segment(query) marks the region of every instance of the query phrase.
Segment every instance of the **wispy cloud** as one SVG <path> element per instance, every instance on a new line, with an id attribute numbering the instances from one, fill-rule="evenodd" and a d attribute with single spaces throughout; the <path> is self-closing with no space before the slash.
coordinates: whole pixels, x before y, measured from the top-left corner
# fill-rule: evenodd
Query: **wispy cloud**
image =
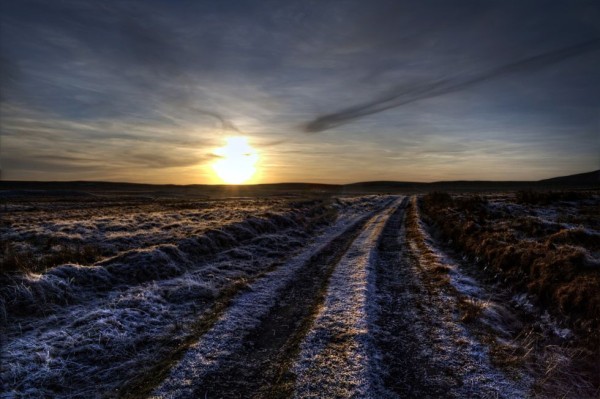
<path id="1" fill-rule="evenodd" d="M 537 55 L 495 68 L 485 72 L 481 72 L 472 77 L 463 78 L 459 77 L 451 78 L 446 78 L 407 87 L 398 87 L 390 92 L 373 100 L 332 113 L 320 116 L 305 125 L 305 131 L 311 133 L 319 132 L 333 128 L 363 117 L 384 111 L 417 101 L 467 89 L 472 86 L 507 75 L 515 73 L 531 71 L 548 66 L 567 59 L 590 51 L 597 50 L 600 46 L 600 40 L 596 39 L 561 49 Z"/>

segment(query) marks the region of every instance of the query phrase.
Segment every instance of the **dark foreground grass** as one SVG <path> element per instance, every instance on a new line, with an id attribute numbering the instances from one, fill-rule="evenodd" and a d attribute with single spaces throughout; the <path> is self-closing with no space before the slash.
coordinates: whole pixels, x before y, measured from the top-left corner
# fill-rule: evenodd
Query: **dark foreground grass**
<path id="1" fill-rule="evenodd" d="M 517 291 L 527 291 L 544 307 L 565 320 L 589 342 L 590 346 L 597 349 L 600 341 L 600 264 L 590 255 L 600 247 L 600 234 L 581 228 L 566 228 L 559 224 L 548 223 L 533 217 L 526 218 L 491 211 L 485 198 L 477 196 L 458 197 L 443 193 L 433 193 L 421 197 L 422 212 L 434 225 L 438 233 L 456 249 L 477 262 L 491 278 L 512 287 Z M 518 202 L 541 203 L 592 198 L 594 194 L 574 193 L 521 193 L 516 196 Z"/>
<path id="2" fill-rule="evenodd" d="M 18 251 L 13 243 L 8 241 L 2 240 L 0 243 L 0 273 L 19 273 L 42 272 L 56 266 L 70 263 L 73 264 L 91 264 L 99 260 L 103 255 L 103 251 L 98 246 L 91 244 L 80 244 L 54 245 L 50 241 L 42 247 L 47 249 L 41 254 L 34 254 L 30 252 L 26 252 Z M 57 248 L 50 251 L 50 247 L 59 247 Z"/>
<path id="3" fill-rule="evenodd" d="M 422 198 L 421 207 L 430 232 L 435 232 L 457 251 L 449 251 L 479 278 L 487 277 L 497 295 L 495 303 L 509 302 L 512 295 L 526 291 L 533 300 L 554 314 L 559 322 L 571 324 L 577 334 L 552 329 L 553 323 L 539 307 L 532 307 L 533 314 L 518 307 L 509 311 L 486 300 L 477 300 L 459 295 L 457 305 L 459 320 L 488 347 L 491 364 L 518 378 L 518 370 L 528 369 L 536 376 L 532 393 L 534 397 L 595 398 L 600 394 L 600 348 L 598 344 L 597 317 L 598 269 L 591 264 L 590 253 L 596 248 L 594 232 L 583 228 L 572 228 L 531 217 L 524 229 L 518 214 L 495 214 L 494 207 L 483 196 L 453 197 L 443 192 Z M 501 320 L 501 333 L 504 339 L 498 339 L 494 325 Z M 581 298 L 565 297 L 566 290 L 574 290 Z M 581 301 L 587 306 L 574 312 L 573 307 Z M 560 232 L 554 232 L 557 225 Z"/>

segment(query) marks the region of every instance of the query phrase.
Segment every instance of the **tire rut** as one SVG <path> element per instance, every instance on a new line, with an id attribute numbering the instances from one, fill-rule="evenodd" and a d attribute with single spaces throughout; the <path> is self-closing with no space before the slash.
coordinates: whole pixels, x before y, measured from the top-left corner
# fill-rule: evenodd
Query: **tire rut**
<path id="1" fill-rule="evenodd" d="M 457 291 L 451 285 L 447 269 L 441 266 L 425 249 L 425 245 L 418 232 L 419 217 L 414 197 L 404 212 L 402 208 L 390 218 L 380 242 L 377 266 L 377 314 L 373 330 L 375 344 L 382 356 L 380 372 L 387 395 L 391 397 L 433 397 L 456 398 L 468 397 L 479 398 L 495 397 L 502 398 L 527 396 L 527 383 L 513 381 L 504 373 L 490 364 L 489 349 L 486 344 L 479 342 L 460 320 Z"/>
<path id="2" fill-rule="evenodd" d="M 326 298 L 309 333 L 304 338 L 298 358 L 293 369 L 297 377 L 295 392 L 295 398 L 318 397 L 339 398 L 356 397 L 367 398 L 376 397 L 377 384 L 372 377 L 372 362 L 376 355 L 371 342 L 369 311 L 371 306 L 370 295 L 374 290 L 374 264 L 377 257 L 377 246 L 382 234 L 383 228 L 400 203 L 400 198 L 389 208 L 370 221 L 340 261 L 332 275 L 327 290 Z"/>
<path id="3" fill-rule="evenodd" d="M 216 373 L 207 377 L 201 387 L 194 392 L 194 396 L 200 397 L 204 395 L 226 398 L 245 398 L 254 397 L 285 398 L 290 396 L 293 390 L 294 377 L 289 371 L 292 359 L 296 357 L 302 339 L 312 324 L 315 315 L 324 298 L 329 279 L 338 262 L 362 230 L 370 218 L 366 218 L 340 237 L 338 237 L 320 252 L 315 254 L 296 277 L 293 283 L 287 287 L 279 302 L 262 321 L 258 328 L 252 331 L 244 343 L 244 350 L 228 360 L 226 365 Z"/>
<path id="4" fill-rule="evenodd" d="M 376 280 L 377 314 L 373 331 L 375 345 L 381 355 L 380 367 L 382 382 L 388 396 L 413 397 L 445 397 L 450 386 L 457 384 L 455 376 L 445 374 L 439 369 L 439 365 L 433 364 L 423 349 L 428 347 L 427 337 L 422 333 L 427 330 L 421 308 L 429 303 L 427 291 L 413 273 L 411 263 L 416 261 L 408 249 L 405 234 L 406 211 L 409 200 L 405 200 L 399 208 L 390 218 L 383 231 L 378 250 L 379 254 L 376 264 Z"/>
<path id="5" fill-rule="evenodd" d="M 329 279 L 338 262 L 369 221 L 390 207 L 389 203 L 382 208 L 362 217 L 311 255 L 294 274 L 294 278 L 285 284 L 273 306 L 262 316 L 254 327 L 246 331 L 240 331 L 237 341 L 241 344 L 224 352 L 215 360 L 210 357 L 197 362 L 211 363 L 204 370 L 190 377 L 174 377 L 159 389 L 158 394 L 167 397 L 209 397 L 232 398 L 266 397 L 273 398 L 290 396 L 294 386 L 294 377 L 289 369 L 298 352 L 300 343 L 313 322 L 314 317 L 323 301 Z M 185 380 L 179 388 L 176 380 Z"/>

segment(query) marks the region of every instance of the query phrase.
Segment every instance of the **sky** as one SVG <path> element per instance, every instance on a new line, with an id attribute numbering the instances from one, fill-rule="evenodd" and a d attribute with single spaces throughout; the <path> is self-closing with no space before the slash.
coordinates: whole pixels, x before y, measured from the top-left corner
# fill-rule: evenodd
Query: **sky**
<path id="1" fill-rule="evenodd" d="M 374 180 L 422 181 L 457 180 L 534 180 L 600 169 L 600 2 L 591 0 L 487 1 L 363 1 L 178 1 L 4 0 L 0 9 L 0 162 L 3 180 L 91 180 L 183 184 L 216 184 L 224 182 L 215 171 L 228 142 L 243 142 L 256 171 L 246 183 L 302 182 L 345 183 Z M 243 169 L 245 163 L 230 162 Z"/>

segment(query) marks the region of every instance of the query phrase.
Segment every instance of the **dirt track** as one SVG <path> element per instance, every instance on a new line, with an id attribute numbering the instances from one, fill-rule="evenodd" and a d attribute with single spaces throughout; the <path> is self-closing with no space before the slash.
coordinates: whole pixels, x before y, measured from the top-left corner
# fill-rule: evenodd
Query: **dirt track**
<path id="1" fill-rule="evenodd" d="M 285 274 L 285 282 L 278 285 L 268 281 L 283 278 L 278 270 L 240 296 L 217 324 L 193 346 L 180 363 L 171 370 L 170 376 L 154 390 L 153 397 L 175 398 L 198 397 L 216 398 L 331 397 L 345 398 L 352 397 L 527 397 L 533 386 L 533 373 L 525 367 L 501 368 L 490 360 L 488 345 L 496 338 L 510 339 L 518 331 L 506 331 L 509 322 L 518 325 L 509 309 L 488 299 L 487 308 L 502 307 L 490 312 L 494 317 L 500 312 L 496 329 L 481 330 L 478 323 L 466 324 L 460 305 L 471 291 L 474 301 L 485 294 L 485 289 L 456 269 L 440 265 L 439 254 L 433 256 L 427 242 L 419 228 L 417 210 L 408 198 L 398 198 L 383 209 L 363 218 L 315 249 L 307 248 L 312 253 Z M 243 329 L 236 319 L 255 319 Z M 458 290 L 452 281 L 459 281 Z"/>

